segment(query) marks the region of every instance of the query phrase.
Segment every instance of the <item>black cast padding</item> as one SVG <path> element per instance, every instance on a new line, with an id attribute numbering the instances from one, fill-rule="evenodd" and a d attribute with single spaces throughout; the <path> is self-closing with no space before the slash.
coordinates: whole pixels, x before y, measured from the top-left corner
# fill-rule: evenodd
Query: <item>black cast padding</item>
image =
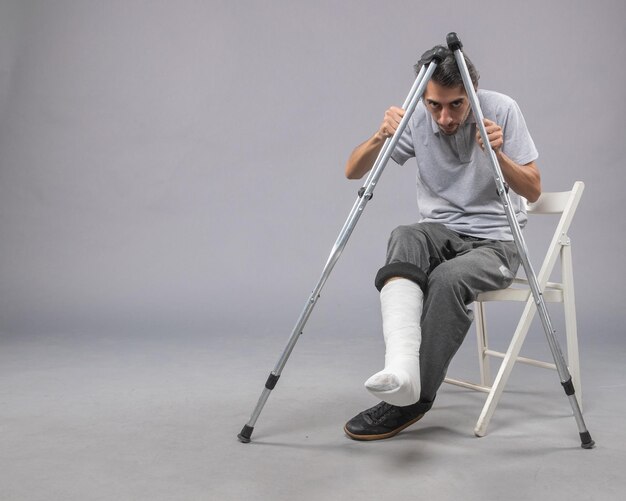
<path id="1" fill-rule="evenodd" d="M 379 293 L 390 278 L 399 277 L 408 279 L 416 283 L 422 290 L 425 294 L 427 289 L 428 277 L 422 270 L 412 263 L 400 262 L 396 262 L 383 266 L 378 272 L 375 279 L 375 286 Z"/>

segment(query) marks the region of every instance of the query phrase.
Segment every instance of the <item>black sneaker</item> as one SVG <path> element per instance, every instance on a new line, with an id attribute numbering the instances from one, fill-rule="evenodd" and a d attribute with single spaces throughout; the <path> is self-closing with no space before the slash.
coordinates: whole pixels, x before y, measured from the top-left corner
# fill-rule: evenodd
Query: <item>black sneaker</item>
<path id="1" fill-rule="evenodd" d="M 421 419 L 424 415 L 432 406 L 432 402 L 418 402 L 409 406 L 403 407 L 394 406 L 385 402 L 381 402 L 375 406 L 360 413 L 347 422 L 344 428 L 345 433 L 352 439 L 368 441 L 386 439 L 394 436 L 401 431 Z"/>

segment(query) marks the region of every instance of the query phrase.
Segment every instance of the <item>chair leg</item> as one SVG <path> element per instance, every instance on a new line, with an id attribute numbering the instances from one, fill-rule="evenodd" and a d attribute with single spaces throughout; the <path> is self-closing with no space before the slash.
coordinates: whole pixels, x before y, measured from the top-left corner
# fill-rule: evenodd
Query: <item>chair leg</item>
<path id="1" fill-rule="evenodd" d="M 569 371 L 571 376 L 579 406 L 582 412 L 583 408 L 582 399 L 582 387 L 580 374 L 579 351 L 578 347 L 577 328 L 573 274 L 571 248 L 569 245 L 565 245 L 561 251 L 563 294 L 564 310 L 567 350 L 567 358 Z"/>
<path id="2" fill-rule="evenodd" d="M 531 296 L 527 302 L 521 317 L 495 379 L 482 410 L 474 430 L 475 435 L 481 437 L 486 434 L 486 430 L 498 403 L 520 351 L 531 324 L 533 318 L 536 312 L 536 307 Z"/>
<path id="3" fill-rule="evenodd" d="M 485 310 L 485 304 L 482 302 L 475 302 L 475 316 L 477 341 L 478 357 L 480 373 L 480 381 L 482 386 L 491 386 L 490 360 L 485 351 L 488 349 L 488 343 Z"/>

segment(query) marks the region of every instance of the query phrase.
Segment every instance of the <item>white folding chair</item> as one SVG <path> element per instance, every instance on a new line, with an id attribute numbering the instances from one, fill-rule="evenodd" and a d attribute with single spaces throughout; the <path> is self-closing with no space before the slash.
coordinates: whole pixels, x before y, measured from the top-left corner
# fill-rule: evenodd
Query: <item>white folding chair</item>
<path id="1" fill-rule="evenodd" d="M 476 436 L 484 436 L 488 425 L 497 405 L 514 365 L 518 362 L 556 370 L 555 364 L 518 356 L 537 309 L 526 279 L 516 278 L 510 288 L 479 294 L 475 304 L 475 313 L 480 375 L 480 384 L 446 377 L 445 382 L 459 386 L 488 393 L 488 396 L 474 430 Z M 580 376 L 571 246 L 570 238 L 567 233 L 572 221 L 584 188 L 584 182 L 576 181 L 571 191 L 563 192 L 542 193 L 538 201 L 527 205 L 529 217 L 544 214 L 561 214 L 546 255 L 537 277 L 545 302 L 558 302 L 563 304 L 567 347 L 567 363 L 572 379 L 579 405 L 582 411 L 582 400 Z M 488 346 L 485 310 L 485 303 L 491 301 L 517 301 L 526 303 L 506 353 L 491 350 Z M 503 358 L 498 373 L 492 384 L 490 375 L 489 357 Z M 561 282 L 557 283 L 548 281 L 557 261 L 560 261 L 561 273 Z"/>

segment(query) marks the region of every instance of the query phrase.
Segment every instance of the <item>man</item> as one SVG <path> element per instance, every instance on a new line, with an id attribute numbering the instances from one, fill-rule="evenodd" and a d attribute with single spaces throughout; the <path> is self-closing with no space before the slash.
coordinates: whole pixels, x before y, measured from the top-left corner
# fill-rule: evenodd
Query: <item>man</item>
<path id="1" fill-rule="evenodd" d="M 472 320 L 472 312 L 467 308 L 480 292 L 508 287 L 514 278 L 520 261 L 504 209 L 496 190 L 492 169 L 480 136 L 453 52 L 444 48 L 447 54 L 434 73 L 392 156 L 400 166 L 413 156 L 417 162 L 417 189 L 420 223 L 396 228 L 390 236 L 385 264 L 377 274 L 375 284 L 380 293 L 383 333 L 386 348 L 384 369 L 365 381 L 366 388 L 383 402 L 353 417 L 344 427 L 346 434 L 355 440 L 377 440 L 391 437 L 418 420 L 431 408 L 450 361 L 464 339 Z M 521 227 L 527 222 L 522 197 L 532 202 L 541 194 L 540 174 L 535 163 L 538 154 L 517 104 L 510 97 L 491 91 L 477 90 L 490 145 L 494 150 L 505 180 L 510 189 L 511 203 Z M 359 180 L 371 169 L 386 139 L 394 134 L 405 111 L 391 106 L 376 133 L 353 151 L 346 165 L 346 177 Z M 473 85 L 476 89 L 479 75 L 472 63 L 466 58 Z M 415 68 L 419 73 L 421 62 Z"/>

